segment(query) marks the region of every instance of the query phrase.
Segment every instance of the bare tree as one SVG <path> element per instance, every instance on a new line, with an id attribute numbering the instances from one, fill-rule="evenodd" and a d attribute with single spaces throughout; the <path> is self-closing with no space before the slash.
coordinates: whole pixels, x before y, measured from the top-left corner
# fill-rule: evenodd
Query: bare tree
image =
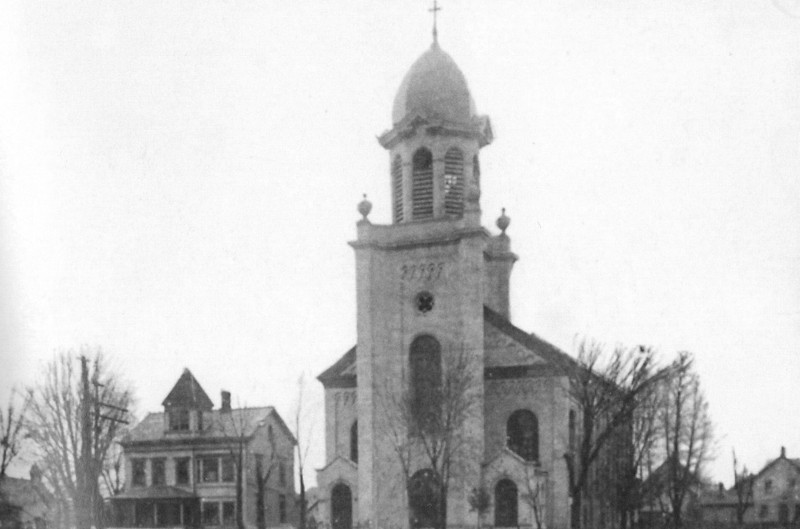
<path id="1" fill-rule="evenodd" d="M 256 466 L 255 470 L 256 490 L 256 524 L 258 529 L 266 529 L 266 497 L 269 480 L 272 474 L 273 469 L 277 467 L 279 463 L 274 435 L 270 429 L 268 434 L 269 452 L 266 456 L 263 454 L 256 454 Z"/>
<path id="2" fill-rule="evenodd" d="M 378 401 L 384 415 L 382 429 L 390 441 L 403 469 L 408 504 L 411 505 L 409 492 L 411 464 L 414 458 L 420 457 L 428 464 L 435 486 L 435 498 L 438 508 L 436 524 L 443 529 L 446 527 L 447 499 L 451 479 L 467 462 L 476 458 L 474 440 L 464 429 L 469 420 L 475 416 L 480 404 L 477 391 L 482 373 L 475 369 L 474 360 L 463 350 L 451 355 L 445 355 L 442 364 L 441 379 L 436 381 L 422 393 L 411 384 L 401 379 L 399 390 L 393 391 L 395 385 L 387 382 L 378 390 Z M 409 507 L 409 523 L 412 528 L 415 524 L 412 511 Z"/>
<path id="3" fill-rule="evenodd" d="M 578 409 L 577 414 L 579 424 L 575 446 L 570 446 L 569 451 L 564 455 L 567 466 L 571 499 L 571 522 L 573 529 L 579 529 L 582 525 L 582 505 L 601 457 L 606 457 L 612 445 L 629 434 L 634 413 L 642 401 L 642 396 L 667 375 L 667 370 L 657 368 L 654 350 L 643 347 L 629 349 L 617 346 L 610 354 L 606 354 L 602 344 L 584 341 L 579 344 L 577 362 L 565 362 L 568 374 L 570 395 Z"/>
<path id="4" fill-rule="evenodd" d="M 532 522 L 536 529 L 543 529 L 545 512 L 544 508 L 546 499 L 546 485 L 535 475 L 535 471 L 529 466 L 526 466 L 525 477 L 525 490 L 521 497 L 529 507 L 533 518 Z"/>
<path id="5" fill-rule="evenodd" d="M 712 437 L 712 428 L 706 400 L 700 386 L 699 377 L 693 368 L 693 356 L 687 352 L 681 352 L 673 364 L 672 374 L 665 385 L 659 420 L 663 437 L 663 445 L 665 457 L 665 490 L 668 500 L 672 525 L 679 529 L 683 524 L 683 511 L 688 494 L 700 485 L 702 467 L 710 456 Z"/>
<path id="6" fill-rule="evenodd" d="M 111 445 L 103 463 L 101 475 L 104 490 L 107 496 L 113 496 L 121 493 L 124 489 L 124 452 L 120 444 L 116 442 Z M 117 437 L 119 439 L 125 436 L 125 432 L 118 432 Z"/>
<path id="7" fill-rule="evenodd" d="M 22 396 L 22 403 L 18 403 L 19 395 L 15 389 L 10 392 L 9 398 L 5 412 L 0 408 L 0 446 L 2 449 L 0 460 L 0 480 L 4 479 L 8 467 L 20 452 L 22 442 L 24 435 L 24 428 L 26 419 L 26 415 L 30 401 L 29 396 Z"/>
<path id="8" fill-rule="evenodd" d="M 744 523 L 744 517 L 747 511 L 753 504 L 753 477 L 748 471 L 746 466 L 742 467 L 741 473 L 738 469 L 738 463 L 734 449 L 733 454 L 734 488 L 736 496 L 736 517 L 739 524 Z"/>
<path id="9" fill-rule="evenodd" d="M 477 520 L 477 528 L 481 529 L 483 524 L 483 519 L 486 513 L 491 508 L 491 495 L 482 484 L 481 486 L 472 489 L 468 499 L 471 511 L 476 512 Z"/>
<path id="10" fill-rule="evenodd" d="M 29 434 L 41 457 L 42 470 L 59 503 L 59 509 L 67 519 L 62 521 L 62 525 L 69 526 L 74 524 L 78 529 L 87 529 L 91 526 L 102 527 L 103 521 L 99 482 L 108 453 L 117 435 L 122 414 L 132 403 L 132 389 L 115 373 L 108 368 L 102 351 L 81 349 L 81 354 L 93 356 L 91 370 L 83 359 L 83 369 L 78 369 L 78 354 L 74 351 L 61 352 L 45 367 L 40 381 L 28 390 L 30 401 Z M 89 385 L 90 375 L 94 387 L 93 391 Z"/>
<path id="11" fill-rule="evenodd" d="M 307 504 L 304 471 L 311 440 L 311 422 L 306 420 L 304 406 L 304 398 L 305 384 L 304 375 L 301 374 L 297 381 L 298 391 L 294 417 L 294 434 L 296 442 L 299 484 L 300 489 L 299 496 L 299 529 L 306 529 Z"/>

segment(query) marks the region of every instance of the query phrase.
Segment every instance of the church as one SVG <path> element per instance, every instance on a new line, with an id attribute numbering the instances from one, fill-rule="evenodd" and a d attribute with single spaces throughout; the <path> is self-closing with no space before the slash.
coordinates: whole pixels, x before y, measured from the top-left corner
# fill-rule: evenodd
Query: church
<path id="1" fill-rule="evenodd" d="M 334 529 L 431 527 L 444 517 L 448 526 L 472 526 L 565 528 L 570 526 L 569 475 L 564 455 L 574 448 L 576 413 L 571 404 L 565 362 L 573 362 L 566 354 L 539 337 L 515 326 L 510 319 L 510 276 L 516 260 L 507 231 L 510 221 L 504 210 L 495 223 L 500 233 L 482 225 L 480 201 L 482 178 L 479 152 L 494 140 L 489 117 L 478 114 L 463 73 L 438 42 L 434 28 L 434 41 L 406 73 L 393 102 L 392 127 L 377 139 L 388 152 L 387 188 L 391 191 L 392 224 L 373 224 L 368 218 L 373 205 L 365 198 L 358 206 L 357 239 L 351 242 L 356 261 L 357 343 L 317 378 L 324 385 L 326 463 L 318 472 L 318 521 Z M 403 460 L 389 432 L 404 428 L 400 436 L 412 436 L 425 425 L 398 424 L 385 402 L 400 402 L 408 393 L 424 412 L 426 386 L 435 387 L 459 358 L 467 358 L 463 366 L 473 383 L 468 392 L 478 406 L 458 426 L 457 436 L 468 441 L 472 452 L 460 460 L 451 476 L 444 503 L 430 500 L 436 479 L 421 448 L 404 445 L 409 457 Z M 476 510 L 478 491 L 488 500 L 484 508 Z"/>

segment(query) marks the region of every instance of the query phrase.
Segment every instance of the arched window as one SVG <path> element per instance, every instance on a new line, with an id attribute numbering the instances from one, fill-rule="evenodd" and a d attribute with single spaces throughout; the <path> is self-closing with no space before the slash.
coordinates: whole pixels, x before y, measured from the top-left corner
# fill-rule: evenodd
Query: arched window
<path id="1" fill-rule="evenodd" d="M 350 459 L 354 462 L 358 463 L 358 422 L 357 420 L 353 422 L 350 431 Z"/>
<path id="2" fill-rule="evenodd" d="M 441 348 L 437 339 L 429 335 L 422 335 L 415 338 L 411 343 L 409 356 L 410 366 L 410 383 L 412 411 L 417 422 L 417 426 L 424 429 L 433 426 L 438 418 L 440 406 L 440 393 L 442 372 L 441 363 Z"/>
<path id="3" fill-rule="evenodd" d="M 431 152 L 424 148 L 420 148 L 415 152 L 412 162 L 412 220 L 424 220 L 433 218 L 433 160 Z"/>
<path id="4" fill-rule="evenodd" d="M 444 177 L 445 195 L 445 214 L 459 216 L 463 214 L 463 199 L 464 183 L 463 168 L 464 164 L 462 152 L 457 148 L 451 148 L 446 152 L 445 159 L 445 173 Z"/>
<path id="5" fill-rule="evenodd" d="M 473 158 L 473 169 L 474 181 L 480 190 L 480 167 L 478 155 L 476 154 Z"/>
<path id="6" fill-rule="evenodd" d="M 439 499 L 440 487 L 431 469 L 423 469 L 418 471 L 410 478 L 408 494 L 409 506 L 412 516 L 411 527 L 413 529 L 439 527 L 439 519 L 440 503 Z"/>
<path id="7" fill-rule="evenodd" d="M 333 487 L 331 494 L 331 525 L 332 529 L 352 529 L 352 494 L 350 489 L 346 484 L 340 483 Z"/>
<path id="8" fill-rule="evenodd" d="M 576 414 L 575 410 L 570 410 L 568 417 L 568 448 L 570 452 L 574 452 L 576 448 Z"/>
<path id="9" fill-rule="evenodd" d="M 538 420 L 535 414 L 528 410 L 516 410 L 509 418 L 507 424 L 507 446 L 511 450 L 527 461 L 538 461 L 539 457 L 539 447 Z"/>
<path id="10" fill-rule="evenodd" d="M 495 521 L 494 525 L 497 527 L 514 527 L 518 525 L 518 492 L 515 483 L 509 479 L 502 479 L 497 484 L 495 488 Z"/>
<path id="11" fill-rule="evenodd" d="M 393 208 L 394 222 L 398 223 L 403 221 L 403 194 L 402 171 L 402 160 L 400 155 L 396 155 L 392 161 L 391 170 L 393 201 Z"/>

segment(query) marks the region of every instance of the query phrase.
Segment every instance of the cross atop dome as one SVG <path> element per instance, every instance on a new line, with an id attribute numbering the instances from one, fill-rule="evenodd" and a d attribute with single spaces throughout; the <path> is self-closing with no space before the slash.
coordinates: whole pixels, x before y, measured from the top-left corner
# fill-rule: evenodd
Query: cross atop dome
<path id="1" fill-rule="evenodd" d="M 433 7 L 427 10 L 433 14 L 433 32 L 432 30 L 433 37 L 433 41 L 434 45 L 438 44 L 437 18 L 437 13 L 443 9 L 438 5 L 437 0 L 433 0 Z"/>

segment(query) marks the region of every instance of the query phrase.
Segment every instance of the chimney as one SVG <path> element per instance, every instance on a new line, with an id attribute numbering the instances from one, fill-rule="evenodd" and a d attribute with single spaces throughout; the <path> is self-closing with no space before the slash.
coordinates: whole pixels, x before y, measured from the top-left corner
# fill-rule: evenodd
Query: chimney
<path id="1" fill-rule="evenodd" d="M 231 393 L 225 390 L 221 390 L 221 404 L 220 411 L 225 412 L 231 412 Z"/>
<path id="2" fill-rule="evenodd" d="M 781 453 L 780 457 L 782 458 L 786 458 L 786 453 L 785 446 L 781 446 Z"/>

